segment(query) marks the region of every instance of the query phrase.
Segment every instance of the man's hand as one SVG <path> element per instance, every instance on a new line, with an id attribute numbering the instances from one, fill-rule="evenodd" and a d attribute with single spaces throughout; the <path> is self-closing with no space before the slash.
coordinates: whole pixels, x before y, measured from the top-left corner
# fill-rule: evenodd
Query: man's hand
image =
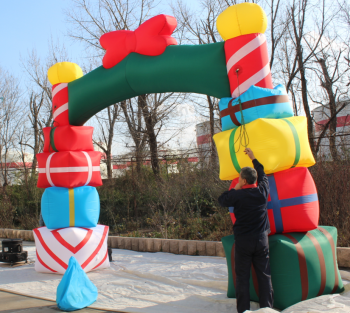
<path id="1" fill-rule="evenodd" d="M 251 149 L 250 148 L 246 148 L 244 151 L 247 156 L 248 154 L 248 157 L 252 160 L 256 159 L 255 158 L 255 157 Z"/>

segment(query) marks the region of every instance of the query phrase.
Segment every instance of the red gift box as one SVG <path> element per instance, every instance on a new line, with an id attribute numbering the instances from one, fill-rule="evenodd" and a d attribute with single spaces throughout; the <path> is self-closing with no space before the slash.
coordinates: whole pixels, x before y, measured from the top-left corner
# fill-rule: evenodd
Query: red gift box
<path id="1" fill-rule="evenodd" d="M 306 232 L 317 228 L 319 219 L 319 205 L 316 187 L 312 177 L 307 168 L 302 167 L 298 167 L 275 173 L 268 176 L 270 191 L 267 208 L 270 225 L 271 235 L 277 233 L 302 232 Z M 234 208 L 230 206 L 229 210 L 233 224 L 235 223 Z M 238 181 L 238 178 L 231 182 L 230 189 L 234 188 Z"/>
<path id="2" fill-rule="evenodd" d="M 73 188 L 83 186 L 91 186 L 96 187 L 102 185 L 102 182 L 100 172 L 100 163 L 101 153 L 97 151 L 92 151 L 88 152 L 82 151 L 68 151 L 66 152 L 40 153 L 37 156 L 39 168 L 39 176 L 37 186 L 40 188 L 46 188 L 55 186 L 58 187 Z"/>
<path id="3" fill-rule="evenodd" d="M 92 142 L 93 127 L 87 126 L 75 126 L 65 125 L 67 126 L 53 127 L 47 127 L 43 128 L 44 138 L 44 147 L 43 152 L 64 151 L 93 151 L 94 149 Z"/>

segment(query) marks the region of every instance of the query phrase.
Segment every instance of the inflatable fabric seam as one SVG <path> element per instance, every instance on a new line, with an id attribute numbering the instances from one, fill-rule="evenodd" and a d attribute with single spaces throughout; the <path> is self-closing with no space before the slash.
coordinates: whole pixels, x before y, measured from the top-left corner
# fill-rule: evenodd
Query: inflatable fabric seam
<path id="1" fill-rule="evenodd" d="M 241 22 L 239 18 L 238 17 L 238 12 L 237 14 L 238 8 L 238 6 L 236 10 L 233 10 L 233 11 L 235 15 L 234 21 L 235 20 L 237 21 L 237 25 L 239 29 L 239 34 L 242 35 L 241 25 L 240 25 L 241 23 L 239 22 Z M 227 40 L 231 38 L 229 38 L 224 39 Z"/>

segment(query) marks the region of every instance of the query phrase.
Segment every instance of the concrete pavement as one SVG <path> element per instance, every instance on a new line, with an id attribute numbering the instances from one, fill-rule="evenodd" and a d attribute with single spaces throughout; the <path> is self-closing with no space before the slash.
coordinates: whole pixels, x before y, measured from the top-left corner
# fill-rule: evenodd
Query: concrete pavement
<path id="1" fill-rule="evenodd" d="M 52 313 L 63 312 L 57 307 L 55 302 L 36 299 L 34 298 L 13 294 L 6 292 L 0 291 L 0 313 Z M 109 311 L 104 311 L 92 309 L 88 309 L 84 308 L 86 309 L 79 310 L 79 313 L 94 313 L 111 312 Z"/>

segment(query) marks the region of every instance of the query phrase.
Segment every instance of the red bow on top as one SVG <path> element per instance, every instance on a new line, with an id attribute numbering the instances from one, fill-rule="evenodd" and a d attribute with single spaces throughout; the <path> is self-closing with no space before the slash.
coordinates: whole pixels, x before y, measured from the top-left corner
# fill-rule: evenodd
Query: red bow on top
<path id="1" fill-rule="evenodd" d="M 177 22 L 174 17 L 166 15 L 158 15 L 148 20 L 139 26 L 135 31 L 126 30 L 112 31 L 101 36 L 100 41 L 101 46 L 107 51 L 103 59 L 103 67 L 108 69 L 114 66 L 124 59 L 129 54 L 133 52 L 145 55 L 154 56 L 162 54 L 168 45 L 177 45 L 177 41 L 171 35 L 177 26 Z"/>

